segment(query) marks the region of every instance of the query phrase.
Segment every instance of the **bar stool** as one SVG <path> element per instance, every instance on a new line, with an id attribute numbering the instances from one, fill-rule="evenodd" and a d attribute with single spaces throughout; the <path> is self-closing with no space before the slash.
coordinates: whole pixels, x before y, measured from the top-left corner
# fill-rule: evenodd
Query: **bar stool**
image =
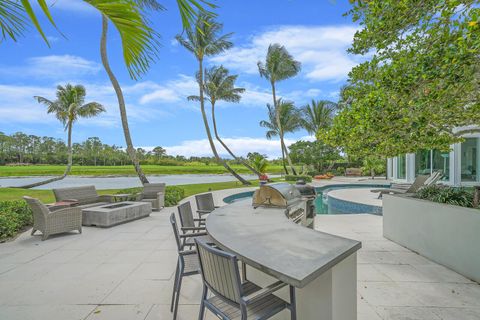
<path id="1" fill-rule="evenodd" d="M 203 283 L 204 283 L 199 315 L 199 320 L 203 320 L 205 315 L 205 308 L 212 312 L 217 316 L 223 320 L 230 320 L 237 319 L 241 320 L 254 319 L 268 319 L 285 309 L 290 309 L 291 320 L 296 320 L 295 293 L 294 287 L 290 286 L 290 304 L 272 293 L 288 285 L 280 281 L 274 283 L 263 289 L 249 281 L 241 282 L 237 257 L 227 252 L 220 250 L 204 240 L 205 239 L 195 238 Z M 213 295 L 209 299 L 207 296 L 209 289 Z"/>

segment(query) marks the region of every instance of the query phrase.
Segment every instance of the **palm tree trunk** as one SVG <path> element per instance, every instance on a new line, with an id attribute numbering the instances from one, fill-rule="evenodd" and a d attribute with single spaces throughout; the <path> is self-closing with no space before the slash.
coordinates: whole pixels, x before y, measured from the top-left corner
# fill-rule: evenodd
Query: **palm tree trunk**
<path id="1" fill-rule="evenodd" d="M 285 154 L 283 146 L 283 144 L 281 144 L 282 156 L 282 164 L 286 175 L 290 174 L 289 173 L 288 169 L 287 168 L 285 158 Z"/>
<path id="2" fill-rule="evenodd" d="M 229 172 L 243 184 L 246 185 L 250 185 L 251 183 L 243 178 L 239 175 L 222 159 L 219 156 L 215 146 L 213 140 L 209 126 L 208 121 L 205 110 L 204 100 L 203 75 L 203 60 L 201 57 L 199 60 L 199 88 L 200 102 L 202 117 L 204 124 L 208 140 L 212 151 L 218 163 L 224 166 L 227 171 Z"/>
<path id="3" fill-rule="evenodd" d="M 274 101 L 274 105 L 276 112 L 276 119 L 278 128 L 280 132 L 280 137 L 282 148 L 284 148 L 284 153 L 290 167 L 294 175 L 298 175 L 297 174 L 293 166 L 293 164 L 291 160 L 285 145 L 284 140 L 283 130 L 281 125 L 280 112 L 280 111 L 277 104 L 276 93 L 275 82 L 271 81 L 273 99 Z"/>
<path id="4" fill-rule="evenodd" d="M 215 113 L 215 102 L 211 100 L 212 110 L 212 120 L 214 129 L 214 133 L 216 138 L 225 149 L 233 158 L 241 163 L 247 168 L 255 174 L 255 175 L 260 176 L 261 174 L 247 163 L 244 159 L 241 159 L 237 157 L 236 156 L 223 141 L 220 137 L 217 130 L 216 120 Z"/>
<path id="5" fill-rule="evenodd" d="M 107 42 L 108 20 L 105 15 L 102 15 L 102 31 L 100 49 L 102 63 L 108 75 L 116 94 L 119 106 L 120 113 L 124 135 L 127 147 L 127 152 L 132 162 L 136 172 L 142 184 L 148 183 L 149 182 L 144 173 L 137 158 L 135 149 L 134 148 L 129 129 L 128 121 L 124 97 L 120 86 L 118 81 L 112 71 L 109 64 L 107 53 Z"/>
<path id="6" fill-rule="evenodd" d="M 68 127 L 68 139 L 67 137 L 68 145 L 68 161 L 67 166 L 63 174 L 63 175 L 55 177 L 49 179 L 34 183 L 26 185 L 19 186 L 14 188 L 21 188 L 28 189 L 36 187 L 47 184 L 64 179 L 69 173 L 70 173 L 73 161 L 72 142 L 72 131 L 73 123 L 69 120 Z"/>

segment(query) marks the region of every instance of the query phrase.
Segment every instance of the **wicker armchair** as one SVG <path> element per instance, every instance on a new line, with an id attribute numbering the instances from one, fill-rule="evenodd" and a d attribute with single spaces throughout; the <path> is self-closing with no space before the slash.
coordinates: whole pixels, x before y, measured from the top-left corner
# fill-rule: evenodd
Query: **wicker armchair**
<path id="1" fill-rule="evenodd" d="M 42 232 L 42 241 L 47 239 L 51 235 L 76 230 L 82 233 L 82 215 L 81 208 L 77 207 L 73 207 L 49 208 L 37 199 L 26 196 L 22 197 L 28 204 L 32 210 L 34 223 L 31 235 L 33 235 L 37 230 Z"/>
<path id="2" fill-rule="evenodd" d="M 143 191 L 137 195 L 137 201 L 146 202 L 150 202 L 152 205 L 152 209 L 159 210 L 165 206 L 165 191 L 166 183 L 145 183 Z"/>

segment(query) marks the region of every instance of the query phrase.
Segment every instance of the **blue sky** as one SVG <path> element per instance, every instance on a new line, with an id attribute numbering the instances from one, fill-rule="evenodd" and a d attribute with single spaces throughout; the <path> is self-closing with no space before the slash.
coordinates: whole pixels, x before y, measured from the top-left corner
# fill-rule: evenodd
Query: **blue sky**
<path id="1" fill-rule="evenodd" d="M 220 103 L 217 112 L 220 133 L 238 154 L 243 155 L 250 151 L 258 151 L 273 157 L 280 155 L 278 141 L 266 141 L 265 132 L 257 123 L 266 118 L 266 104 L 271 102 L 269 83 L 259 77 L 256 62 L 264 58 L 268 45 L 276 42 L 284 45 L 296 59 L 302 62 L 302 71 L 297 77 L 278 83 L 279 94 L 301 106 L 313 99 L 337 100 L 339 88 L 345 83 L 348 71 L 361 59 L 346 53 L 357 27 L 344 14 L 349 8 L 348 0 L 244 0 L 240 1 L 218 1 L 218 20 L 224 24 L 224 32 L 234 32 L 233 40 L 235 47 L 227 52 L 208 60 L 207 65 L 222 64 L 232 72 L 239 75 L 237 84 L 247 89 L 240 104 Z M 94 119 L 80 119 L 74 129 L 74 141 L 82 141 L 88 137 L 97 136 L 106 143 L 123 146 L 124 142 L 116 100 L 107 77 L 100 63 L 99 48 L 101 21 L 99 14 L 79 0 L 56 0 L 52 12 L 65 39 L 45 22 L 43 24 L 51 42 L 50 49 L 33 29 L 16 43 L 9 40 L 0 44 L 0 130 L 8 134 L 20 131 L 41 136 L 66 137 L 62 125 L 52 116 L 46 114 L 45 107 L 36 103 L 32 97 L 36 95 L 54 98 L 56 84 L 84 84 L 87 89 L 87 101 L 96 101 L 105 105 L 108 112 Z M 125 94 L 133 141 L 137 147 L 164 146 L 169 154 L 196 155 L 210 155 L 198 105 L 187 101 L 185 97 L 198 92 L 193 76 L 197 66 L 195 59 L 173 39 L 182 30 L 175 0 L 162 1 L 168 10 L 150 16 L 155 28 L 162 36 L 159 59 L 139 81 L 131 81 L 123 63 L 119 38 L 114 29 L 110 27 L 109 56 L 113 69 L 120 81 Z M 301 131 L 288 135 L 288 143 L 307 137 L 307 132 Z"/>

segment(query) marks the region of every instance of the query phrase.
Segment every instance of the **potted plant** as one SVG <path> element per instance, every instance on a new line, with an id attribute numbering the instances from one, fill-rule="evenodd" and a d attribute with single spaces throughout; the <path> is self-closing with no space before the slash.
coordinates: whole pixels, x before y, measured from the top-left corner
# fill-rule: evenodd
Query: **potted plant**
<path id="1" fill-rule="evenodd" d="M 268 165 L 268 163 L 266 159 L 263 155 L 257 154 L 250 158 L 251 165 L 254 169 L 260 173 L 259 178 L 260 182 L 260 186 L 267 183 L 269 179 L 265 172 Z"/>

